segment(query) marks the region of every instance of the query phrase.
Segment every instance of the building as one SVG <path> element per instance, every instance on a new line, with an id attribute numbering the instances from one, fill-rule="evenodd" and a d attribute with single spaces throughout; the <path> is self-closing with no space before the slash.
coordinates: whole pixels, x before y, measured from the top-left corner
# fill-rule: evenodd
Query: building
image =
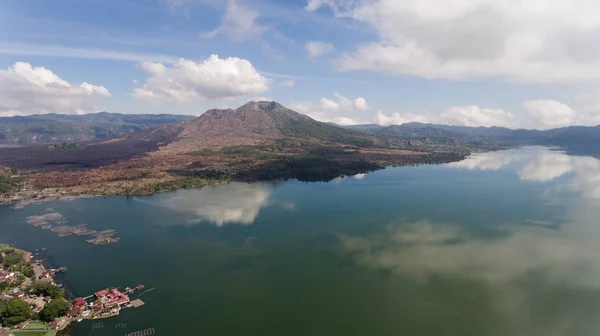
<path id="1" fill-rule="evenodd" d="M 117 289 L 109 290 L 103 290 L 95 293 L 95 295 L 102 305 L 106 306 L 121 305 L 130 301 L 129 297 L 121 292 Z"/>
<path id="2" fill-rule="evenodd" d="M 86 305 L 86 301 L 85 300 L 81 298 L 77 298 L 74 302 L 74 306 L 77 307 L 82 307 Z"/>
<path id="3" fill-rule="evenodd" d="M 59 329 L 63 326 L 68 322 L 68 319 L 65 317 L 60 317 L 62 318 L 57 318 L 52 322 L 48 324 L 48 328 L 54 330 Z"/>

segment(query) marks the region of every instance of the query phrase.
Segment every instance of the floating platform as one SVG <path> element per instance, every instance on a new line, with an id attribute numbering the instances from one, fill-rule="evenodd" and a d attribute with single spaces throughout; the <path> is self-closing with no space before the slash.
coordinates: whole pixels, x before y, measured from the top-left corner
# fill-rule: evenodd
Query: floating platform
<path id="1" fill-rule="evenodd" d="M 127 334 L 125 335 L 128 336 L 144 336 L 156 334 L 154 328 L 149 328 L 147 329 L 138 331 Z"/>
<path id="2" fill-rule="evenodd" d="M 143 306 L 145 304 L 142 300 L 138 299 L 131 301 L 130 303 L 132 307 L 137 308 Z"/>

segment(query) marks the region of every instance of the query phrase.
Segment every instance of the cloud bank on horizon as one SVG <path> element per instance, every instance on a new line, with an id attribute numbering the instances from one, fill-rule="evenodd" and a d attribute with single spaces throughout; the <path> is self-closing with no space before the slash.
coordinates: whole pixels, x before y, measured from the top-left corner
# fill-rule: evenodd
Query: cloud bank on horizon
<path id="1" fill-rule="evenodd" d="M 0 116 L 46 113 L 86 113 L 103 110 L 134 113 L 149 112 L 196 114 L 213 107 L 232 107 L 258 96 L 267 96 L 318 120 L 343 124 L 377 123 L 384 126 L 414 121 L 469 126 L 497 126 L 545 129 L 573 125 L 595 125 L 600 123 L 600 19 L 597 15 L 600 3 L 590 0 L 559 0 L 548 3 L 512 0 L 428 0 L 417 2 L 405 0 L 310 0 L 295 3 L 272 0 L 157 0 L 125 3 L 114 0 L 74 4 L 66 0 L 58 0 L 51 5 L 41 0 L 23 1 L 9 0 L 3 4 L 0 28 L 7 32 L 0 39 Z M 54 14 L 62 9 L 69 9 L 67 15 Z"/>

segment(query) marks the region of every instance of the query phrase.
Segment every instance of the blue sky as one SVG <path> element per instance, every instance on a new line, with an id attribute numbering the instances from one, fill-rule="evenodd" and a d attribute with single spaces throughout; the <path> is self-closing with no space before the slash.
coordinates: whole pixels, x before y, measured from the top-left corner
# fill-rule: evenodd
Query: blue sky
<path id="1" fill-rule="evenodd" d="M 47 113 L 86 113 L 103 110 L 125 113 L 172 113 L 197 115 L 210 108 L 236 107 L 251 99 L 272 99 L 319 120 L 343 123 L 366 123 L 395 124 L 411 121 L 437 122 L 446 124 L 546 128 L 577 124 L 588 125 L 600 123 L 597 83 L 600 78 L 599 48 L 594 47 L 600 38 L 599 21 L 590 14 L 597 7 L 592 0 L 561 0 L 541 8 L 534 1 L 464 0 L 425 0 L 416 4 L 405 0 L 305 0 L 292 1 L 260 0 L 148 0 L 126 1 L 102 0 L 6 0 L 0 3 L 0 93 L 0 115 Z"/>

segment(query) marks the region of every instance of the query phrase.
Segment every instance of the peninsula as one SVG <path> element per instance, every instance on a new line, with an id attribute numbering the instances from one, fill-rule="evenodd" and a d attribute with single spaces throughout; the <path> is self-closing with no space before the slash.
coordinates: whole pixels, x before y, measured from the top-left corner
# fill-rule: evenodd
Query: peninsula
<path id="1" fill-rule="evenodd" d="M 55 335 L 56 331 L 64 329 L 72 322 L 87 319 L 93 320 L 109 318 L 118 315 L 123 308 L 140 307 L 145 303 L 139 299 L 130 299 L 131 294 L 145 289 L 144 285 L 127 287 L 122 291 L 117 288 L 111 287 L 100 290 L 89 296 L 69 301 L 65 299 L 64 292 L 54 279 L 55 274 L 68 271 L 65 267 L 47 270 L 41 260 L 34 260 L 31 253 L 17 249 L 9 245 L 0 244 L 0 335 L 13 333 L 17 335 L 26 331 L 28 335 Z M 145 292 L 155 289 L 150 287 Z"/>

